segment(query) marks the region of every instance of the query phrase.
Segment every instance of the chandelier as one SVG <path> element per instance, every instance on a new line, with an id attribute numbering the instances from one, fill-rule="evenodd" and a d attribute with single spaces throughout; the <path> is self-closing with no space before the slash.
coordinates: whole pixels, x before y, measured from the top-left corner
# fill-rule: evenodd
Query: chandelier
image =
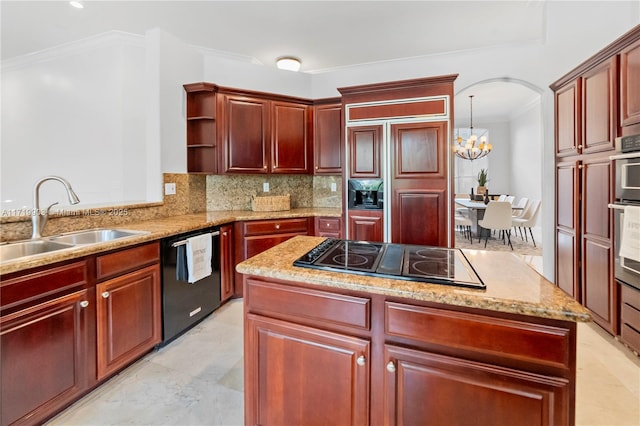
<path id="1" fill-rule="evenodd" d="M 482 158 L 489 154 L 492 149 L 492 145 L 487 142 L 487 136 L 482 136 L 478 144 L 478 137 L 473 132 L 473 113 L 472 104 L 474 95 L 470 95 L 470 136 L 465 142 L 462 137 L 458 136 L 454 145 L 453 148 L 455 155 L 463 159 L 471 160 L 471 161 Z"/>

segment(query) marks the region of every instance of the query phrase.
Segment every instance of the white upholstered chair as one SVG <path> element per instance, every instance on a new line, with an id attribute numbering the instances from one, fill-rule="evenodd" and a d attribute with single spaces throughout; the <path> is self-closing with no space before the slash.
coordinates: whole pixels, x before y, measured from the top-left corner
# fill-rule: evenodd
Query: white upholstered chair
<path id="1" fill-rule="evenodd" d="M 494 201 L 488 204 L 485 211 L 483 219 L 478 221 L 479 229 L 479 240 L 480 242 L 484 230 L 487 230 L 485 238 L 485 247 L 486 247 L 489 235 L 491 230 L 495 230 L 502 231 L 503 243 L 506 237 L 506 240 L 513 251 L 513 247 L 510 238 L 512 223 L 511 211 L 512 207 L 511 203 L 506 201 L 502 202 Z"/>
<path id="2" fill-rule="evenodd" d="M 524 235 L 524 239 L 528 241 L 526 230 L 528 229 L 531 236 L 534 247 L 536 247 L 535 241 L 533 235 L 531 228 L 535 226 L 540 208 L 541 203 L 540 200 L 531 200 L 523 212 L 522 216 L 516 218 L 512 218 L 512 226 L 519 229 L 521 238 L 522 238 L 522 228 L 525 228 Z"/>

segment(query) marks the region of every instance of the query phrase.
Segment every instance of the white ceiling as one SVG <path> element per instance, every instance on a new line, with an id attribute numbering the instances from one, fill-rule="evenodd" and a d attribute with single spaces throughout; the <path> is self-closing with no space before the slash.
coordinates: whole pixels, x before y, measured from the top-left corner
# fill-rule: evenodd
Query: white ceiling
<path id="1" fill-rule="evenodd" d="M 114 29 L 142 35 L 149 29 L 159 27 L 187 43 L 245 57 L 266 66 L 275 66 L 275 59 L 286 54 L 302 59 L 302 72 L 320 72 L 356 64 L 373 63 L 454 51 L 544 42 L 545 14 L 544 0 L 527 1 L 84 1 L 84 9 L 75 9 L 67 1 L 1 1 L 1 58 L 6 59 L 38 51 Z M 511 83 L 496 83 L 481 90 L 489 90 L 488 97 L 480 94 L 481 88 L 474 88 L 474 118 L 485 114 L 499 115 L 513 110 L 513 105 L 506 99 L 514 97 L 518 103 L 533 92 Z M 496 106 L 504 111 L 490 110 L 492 99 L 501 99 Z M 468 106 L 455 114 L 464 116 Z"/>

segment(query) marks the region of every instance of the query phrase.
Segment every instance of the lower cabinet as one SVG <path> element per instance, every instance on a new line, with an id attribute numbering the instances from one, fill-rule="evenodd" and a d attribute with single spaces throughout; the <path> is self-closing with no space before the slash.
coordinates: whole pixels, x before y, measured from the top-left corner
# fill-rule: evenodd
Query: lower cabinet
<path id="1" fill-rule="evenodd" d="M 248 425 L 369 425 L 369 340 L 362 339 L 251 314 L 246 320 L 248 337 L 252 349 L 245 373 L 249 378 L 252 388 L 248 393 L 250 397 L 246 402 L 249 408 L 244 422 Z"/>
<path id="2" fill-rule="evenodd" d="M 40 424 L 96 386 L 100 381 L 115 373 L 153 348 L 161 339 L 161 316 L 159 244 L 154 242 L 112 252 L 1 276 L 0 289 L 1 425 L 26 424 Z"/>
<path id="3" fill-rule="evenodd" d="M 338 239 L 342 239 L 342 219 L 339 217 L 315 217 L 315 235 L 325 237 Z"/>
<path id="4" fill-rule="evenodd" d="M 348 212 L 348 239 L 362 241 L 383 241 L 383 210 L 373 210 L 369 211 L 365 210 L 353 210 Z"/>
<path id="5" fill-rule="evenodd" d="M 570 388 L 568 382 L 560 378 L 550 378 L 536 374 L 415 350 L 389 345 L 385 345 L 386 370 L 384 407 L 388 425 L 420 424 L 425 425 L 513 425 L 530 426 L 568 424 L 567 402 Z M 416 398 L 417 394 L 425 397 Z"/>
<path id="6" fill-rule="evenodd" d="M 234 295 L 235 267 L 233 246 L 234 248 L 234 231 L 232 223 L 220 226 L 220 246 L 221 256 L 220 260 L 221 278 L 221 302 L 223 303 Z"/>
<path id="7" fill-rule="evenodd" d="M 313 218 L 304 217 L 306 218 L 298 218 L 276 219 L 235 222 L 235 264 L 239 263 L 281 243 L 297 235 L 310 235 L 313 231 Z M 235 278 L 236 285 L 235 292 L 236 297 L 243 297 L 242 282 L 242 274 L 236 273 Z"/>
<path id="8" fill-rule="evenodd" d="M 621 340 L 633 350 L 640 353 L 640 290 L 628 286 L 623 284 L 619 283 L 620 289 L 620 303 L 621 307 L 620 311 L 620 334 Z"/>
<path id="9" fill-rule="evenodd" d="M 453 310 L 443 305 L 358 292 L 329 291 L 302 283 L 287 282 L 247 276 L 245 282 L 245 425 L 293 424 L 388 425 L 529 425 L 533 426 L 570 425 L 575 424 L 576 323 L 467 309 Z"/>
<path id="10" fill-rule="evenodd" d="M 91 361 L 96 354 L 90 345 L 92 333 L 91 327 L 95 309 L 92 290 L 85 289 L 47 301 L 2 317 L 0 324 L 1 342 L 1 424 L 38 424 L 49 416 L 86 392 L 92 382 L 93 368 Z"/>
<path id="11" fill-rule="evenodd" d="M 96 285 L 97 301 L 97 375 L 100 380 L 114 373 L 132 361 L 143 355 L 160 342 L 162 335 L 161 321 L 160 268 L 158 263 Z"/>

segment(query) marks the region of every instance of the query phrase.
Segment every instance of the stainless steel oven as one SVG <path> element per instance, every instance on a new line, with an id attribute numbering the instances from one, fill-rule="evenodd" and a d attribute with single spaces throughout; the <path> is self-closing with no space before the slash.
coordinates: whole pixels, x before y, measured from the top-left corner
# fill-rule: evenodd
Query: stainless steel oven
<path id="1" fill-rule="evenodd" d="M 620 251 L 625 211 L 626 207 L 640 208 L 640 134 L 617 139 L 618 149 L 621 153 L 610 158 L 615 161 L 616 182 L 615 189 L 615 203 L 608 205 L 614 212 L 614 240 L 615 274 L 616 279 L 625 284 L 640 290 L 640 253 L 632 258 L 620 256 Z"/>

